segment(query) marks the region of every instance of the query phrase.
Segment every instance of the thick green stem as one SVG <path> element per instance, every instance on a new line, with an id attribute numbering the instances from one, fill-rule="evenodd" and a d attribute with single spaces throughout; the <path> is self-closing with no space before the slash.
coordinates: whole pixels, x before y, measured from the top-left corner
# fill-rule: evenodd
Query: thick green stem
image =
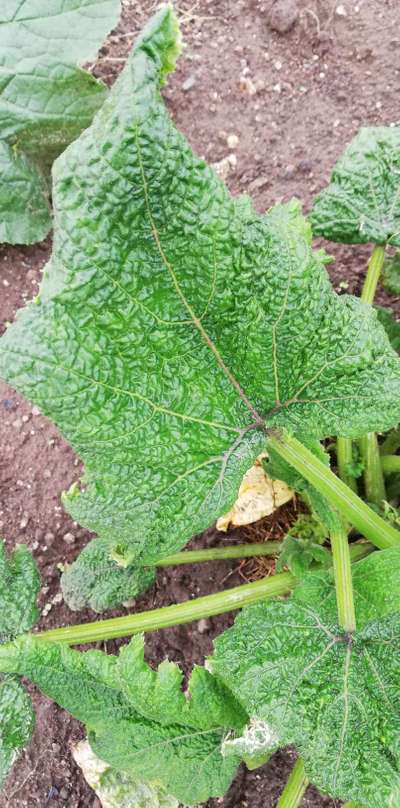
<path id="1" fill-rule="evenodd" d="M 380 451 L 381 455 L 387 455 L 394 454 L 400 447 L 400 429 L 394 429 L 388 434 L 386 438 L 380 446 Z"/>
<path id="2" fill-rule="evenodd" d="M 352 579 L 350 550 L 346 531 L 343 529 L 336 532 L 332 532 L 330 537 L 333 557 L 333 563 L 339 625 L 347 632 L 354 633 L 356 626 Z"/>
<path id="3" fill-rule="evenodd" d="M 372 432 L 360 437 L 359 444 L 360 452 L 364 467 L 364 483 L 366 500 L 380 507 L 386 496 L 380 453 L 376 434 Z"/>
<path id="4" fill-rule="evenodd" d="M 34 636 L 42 639 L 66 643 L 72 645 L 107 640 L 143 632 L 147 632 L 189 622 L 235 610 L 264 599 L 288 593 L 294 587 L 295 579 L 289 572 L 265 578 L 258 581 L 178 604 L 149 611 L 90 623 L 50 630 Z"/>
<path id="5" fill-rule="evenodd" d="M 273 540 L 262 543 L 240 545 L 180 552 L 169 556 L 155 562 L 153 566 L 162 567 L 189 564 L 201 562 L 251 557 L 272 556 L 279 554 L 282 546 L 282 542 Z"/>
<path id="6" fill-rule="evenodd" d="M 400 473 L 400 455 L 385 455 L 381 457 L 381 464 L 384 474 Z"/>
<path id="7" fill-rule="evenodd" d="M 308 449 L 294 437 L 284 432 L 269 437 L 268 444 L 314 486 L 341 513 L 343 517 L 358 529 L 360 533 L 370 540 L 377 547 L 384 549 L 400 543 L 400 533 L 386 522 L 365 503 L 347 486 L 318 458 Z"/>
<path id="8" fill-rule="evenodd" d="M 376 245 L 373 250 L 368 265 L 367 274 L 364 283 L 361 295 L 362 302 L 372 305 L 375 295 L 377 286 L 383 267 L 385 255 L 385 246 Z"/>
<path id="9" fill-rule="evenodd" d="M 357 482 L 354 476 L 351 475 L 348 470 L 353 461 L 353 454 L 352 441 L 350 438 L 338 437 L 336 443 L 336 449 L 337 461 L 339 476 L 347 486 L 348 485 L 356 494 L 358 490 Z"/>
<path id="10" fill-rule="evenodd" d="M 352 801 L 350 801 L 343 804 L 342 808 L 363 808 L 359 804 Z"/>
<path id="11" fill-rule="evenodd" d="M 360 439 L 358 443 L 364 466 L 364 478 L 365 494 L 368 501 L 376 505 L 380 506 L 386 495 L 383 475 L 380 463 L 380 458 L 378 442 L 375 433 L 369 433 Z M 374 248 L 369 261 L 368 268 L 361 295 L 361 301 L 372 306 L 377 286 L 383 267 L 385 255 L 385 247 L 377 245 Z"/>
<path id="12" fill-rule="evenodd" d="M 298 808 L 300 805 L 305 792 L 309 783 L 308 779 L 305 773 L 303 761 L 299 758 L 296 762 L 292 770 L 281 796 L 277 804 L 277 808 Z"/>

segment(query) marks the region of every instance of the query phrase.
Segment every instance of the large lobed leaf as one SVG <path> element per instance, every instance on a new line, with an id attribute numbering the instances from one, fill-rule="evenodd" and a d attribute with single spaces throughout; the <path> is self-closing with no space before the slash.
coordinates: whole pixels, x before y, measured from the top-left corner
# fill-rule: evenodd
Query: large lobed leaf
<path id="1" fill-rule="evenodd" d="M 49 168 L 54 157 L 87 127 L 106 97 L 107 87 L 76 66 L 77 62 L 93 58 L 104 37 L 117 21 L 120 7 L 119 0 L 43 0 L 2 0 L 0 11 L 0 240 L 12 243 L 31 243 L 45 237 L 51 226 L 49 203 Z"/>
<path id="2" fill-rule="evenodd" d="M 107 540 L 112 556 L 141 567 L 176 550 L 233 505 L 242 477 L 265 445 L 265 427 L 284 427 L 312 441 L 333 433 L 352 436 L 397 424 L 400 416 L 400 365 L 372 309 L 349 297 L 338 297 L 332 290 L 324 267 L 326 255 L 311 250 L 311 232 L 296 202 L 277 206 L 262 217 L 256 214 L 248 198 L 232 198 L 217 176 L 194 154 L 167 114 L 159 90 L 179 51 L 179 34 L 171 7 L 162 9 L 149 23 L 93 125 L 57 160 L 54 170 L 55 244 L 38 299 L 21 313 L 0 342 L 0 374 L 33 401 L 57 424 L 86 465 L 85 479 L 64 498 L 72 517 Z"/>
<path id="3" fill-rule="evenodd" d="M 6 556 L 4 543 L 0 541 L 0 645 L 28 630 L 35 624 L 38 616 L 36 600 L 40 584 L 37 568 L 27 548 L 23 545 L 18 545 L 9 560 Z M 12 675 L 0 676 L 0 787 L 3 782 L 17 754 L 30 740 L 34 723 L 34 716 L 30 698 L 21 685 Z"/>
<path id="4" fill-rule="evenodd" d="M 334 241 L 349 243 L 359 243 L 372 242 L 383 244 L 389 242 L 400 247 L 400 127 L 363 127 L 348 146 L 334 168 L 329 185 L 316 197 L 310 218 L 314 233 Z"/>
<path id="5" fill-rule="evenodd" d="M 357 632 L 352 638 L 337 626 L 335 591 L 332 574 L 320 572 L 309 576 L 287 602 L 262 603 L 244 610 L 237 619 L 234 626 L 217 639 L 211 668 L 233 691 L 250 715 L 269 724 L 272 735 L 277 734 L 281 745 L 294 744 L 303 758 L 308 776 L 321 790 L 338 799 L 351 799 L 367 808 L 393 808 L 400 803 L 400 664 L 398 652 L 400 625 L 400 552 L 398 548 L 376 553 L 355 565 L 353 577 L 356 600 Z"/>
<path id="6" fill-rule="evenodd" d="M 185 804 L 197 803 L 226 793 L 240 760 L 238 755 L 223 757 L 221 748 L 224 739 L 229 732 L 240 734 L 247 720 L 246 714 L 224 685 L 203 668 L 195 668 L 191 677 L 187 695 L 182 692 L 182 673 L 173 663 L 163 662 L 156 673 L 144 662 L 143 638 L 136 638 L 115 657 L 96 651 L 78 652 L 66 647 L 25 635 L 0 652 L 1 669 L 26 676 L 54 700 L 87 726 L 90 743 L 95 754 L 114 768 L 130 772 L 142 782 L 158 781 L 171 794 Z"/>

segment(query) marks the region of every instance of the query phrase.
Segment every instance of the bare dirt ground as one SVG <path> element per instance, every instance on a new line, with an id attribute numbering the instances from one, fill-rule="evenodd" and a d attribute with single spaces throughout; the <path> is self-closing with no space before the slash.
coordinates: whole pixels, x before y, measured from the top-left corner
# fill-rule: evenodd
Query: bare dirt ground
<path id="1" fill-rule="evenodd" d="M 226 182 L 234 194 L 249 192 L 260 212 L 282 199 L 298 196 L 308 211 L 313 195 L 327 182 L 334 161 L 360 126 L 399 123 L 400 11 L 398 0 L 298 0 L 279 0 L 281 15 L 274 10 L 275 25 L 283 29 L 293 19 L 291 29 L 279 32 L 271 29 L 270 0 L 183 0 L 175 4 L 181 18 L 186 47 L 177 69 L 164 93 L 171 114 L 196 151 L 213 164 L 225 160 Z M 71 521 L 60 505 L 60 493 L 80 476 L 80 463 L 52 425 L 4 384 L 0 386 L 0 530 L 11 547 L 18 540 L 30 545 L 40 566 L 43 584 L 41 594 L 42 628 L 96 618 L 91 612 L 72 614 L 59 597 L 59 564 L 74 559 L 90 534 Z M 55 806 L 99 808 L 99 802 L 83 780 L 70 755 L 70 741 L 83 735 L 78 724 L 36 692 L 37 726 L 32 744 L 15 765 L 0 803 L 0 808 L 41 808 Z M 240 583 L 240 574 L 252 574 L 253 568 L 239 569 L 224 563 L 160 572 L 155 588 L 136 600 L 138 611 L 178 601 Z M 30 248 L 0 248 L 0 321 L 3 329 L 17 309 L 36 294 L 42 270 L 50 251 L 50 241 Z M 242 767 L 226 798 L 210 801 L 207 808 L 273 808 L 294 759 L 291 751 L 276 755 L 268 765 L 250 774 Z M 196 623 L 147 636 L 147 658 L 154 664 L 167 656 L 188 669 L 211 651 L 212 638 L 233 620 L 231 616 L 208 620 L 204 631 Z M 122 20 L 101 52 L 92 72 L 112 83 L 122 66 L 135 36 L 157 4 L 151 0 L 124 2 Z M 369 249 L 327 246 L 336 259 L 329 268 L 336 291 L 359 292 Z M 279 536 L 292 514 L 287 508 L 276 521 L 263 524 L 264 535 Z M 303 804 L 315 808 L 338 805 L 309 788 Z M 195 541 L 203 546 L 222 540 L 212 529 Z M 232 542 L 240 539 L 239 531 L 229 535 Z M 399 299 L 390 298 L 390 304 L 398 310 Z M 383 292 L 379 302 L 389 302 Z"/>

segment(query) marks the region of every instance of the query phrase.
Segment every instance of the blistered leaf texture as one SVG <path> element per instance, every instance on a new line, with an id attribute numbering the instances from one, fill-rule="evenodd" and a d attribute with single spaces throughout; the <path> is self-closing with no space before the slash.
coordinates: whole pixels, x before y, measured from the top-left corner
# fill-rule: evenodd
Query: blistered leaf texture
<path id="1" fill-rule="evenodd" d="M 354 243 L 374 242 L 380 244 L 389 242 L 393 245 L 400 246 L 400 127 L 368 127 L 361 129 L 348 146 L 334 168 L 329 185 L 316 197 L 310 219 L 315 234 L 337 242 Z"/>
<path id="2" fill-rule="evenodd" d="M 400 616 L 398 609 L 400 574 L 400 553 L 398 549 L 375 553 L 355 566 L 354 576 L 358 630 L 354 636 L 347 635 L 338 627 L 333 584 L 328 575 L 320 573 L 298 588 L 291 599 L 285 602 L 256 605 L 243 611 L 232 628 L 218 638 L 212 668 L 232 690 L 251 715 L 266 722 L 279 736 L 281 744 L 294 744 L 303 758 L 309 778 L 323 791 L 338 799 L 351 799 L 367 808 L 393 808 L 400 803 L 400 765 L 399 744 L 400 722 L 400 665 L 398 651 Z"/>
<path id="3" fill-rule="evenodd" d="M 0 541 L 0 646 L 4 643 L 32 627 L 38 619 L 36 601 L 40 586 L 38 571 L 30 553 L 25 545 L 18 545 L 9 559 L 7 560 L 4 543 Z M 34 724 L 34 716 L 30 697 L 15 678 L 8 675 L 0 676 L 0 787 L 3 782 L 18 752 L 29 742 Z"/>
<path id="4" fill-rule="evenodd" d="M 0 242 L 21 243 L 30 243 L 32 232 L 36 234 L 38 240 L 45 238 L 50 226 L 49 197 L 49 188 L 48 179 L 30 159 L 25 154 L 17 152 L 4 141 L 0 141 Z M 14 188 L 14 194 L 10 196 L 10 188 Z"/>
<path id="5" fill-rule="evenodd" d="M 54 168 L 55 246 L 37 302 L 23 311 L 1 341 L 0 373 L 55 421 L 86 465 L 85 479 L 63 500 L 72 517 L 107 540 L 120 559 L 144 565 L 176 550 L 233 506 L 242 477 L 265 446 L 265 426 L 286 427 L 301 437 L 317 438 L 335 433 L 353 436 L 395 424 L 400 418 L 400 365 L 373 310 L 350 297 L 339 297 L 332 291 L 324 266 L 326 255 L 311 250 L 311 231 L 296 202 L 277 206 L 264 216 L 257 216 L 248 198 L 233 198 L 210 168 L 196 156 L 174 126 L 162 102 L 160 87 L 176 56 L 179 39 L 171 7 L 162 9 L 150 22 L 137 43 L 125 69 L 91 127 L 59 157 Z"/>
<path id="6" fill-rule="evenodd" d="M 30 629 L 36 622 L 38 618 L 38 612 L 36 601 L 40 586 L 39 574 L 35 563 L 26 545 L 17 545 L 11 556 L 7 559 L 4 543 L 0 541 L 0 644 Z"/>
<path id="7" fill-rule="evenodd" d="M 377 312 L 378 318 L 380 322 L 384 327 L 390 342 L 394 350 L 398 353 L 400 353 L 400 323 L 391 307 L 375 307 Z"/>
<path id="8" fill-rule="evenodd" d="M 400 251 L 396 250 L 395 254 L 385 256 L 382 273 L 382 282 L 386 290 L 390 293 L 397 296 L 400 294 Z"/>
<path id="9" fill-rule="evenodd" d="M 81 741 L 73 747 L 72 752 L 75 760 L 82 770 L 84 777 L 97 795 L 103 808 L 178 808 L 179 804 L 177 800 L 166 793 L 164 788 L 155 782 L 147 783 L 140 782 L 129 772 L 122 772 L 111 767 L 95 755 L 87 741 Z"/>
<path id="10" fill-rule="evenodd" d="M 49 203 L 50 166 L 54 157 L 88 125 L 106 97 L 107 87 L 75 64 L 93 58 L 107 33 L 117 21 L 120 7 L 118 0 L 42 0 L 2 0 L 0 14 L 0 240 L 12 243 L 30 243 L 45 238 L 52 224 Z"/>
<path id="11" fill-rule="evenodd" d="M 76 561 L 64 571 L 61 580 L 61 586 L 64 598 L 72 610 L 80 610 L 88 606 L 96 612 L 101 612 L 134 597 L 153 583 L 155 579 L 155 570 L 137 565 L 122 567 L 115 562 L 110 556 L 110 545 L 105 539 L 93 539 L 83 550 Z"/>
<path id="12" fill-rule="evenodd" d="M 142 638 L 135 638 L 116 658 L 97 651 L 83 653 L 26 635 L 0 651 L 2 669 L 26 676 L 49 696 L 87 726 L 90 744 L 97 755 L 114 768 L 129 772 L 144 782 L 158 780 L 167 792 L 185 804 L 197 803 L 225 793 L 236 771 L 240 757 L 223 758 L 221 750 L 223 739 L 230 732 L 241 731 L 247 721 L 247 715 L 223 684 L 202 668 L 194 668 L 187 695 L 181 690 L 182 674 L 176 666 L 166 660 L 155 673 L 144 661 Z"/>
<path id="13" fill-rule="evenodd" d="M 18 681 L 12 677 L 0 675 L 0 787 L 1 787 L 17 754 L 30 740 L 34 724 L 34 715 L 30 697 Z"/>

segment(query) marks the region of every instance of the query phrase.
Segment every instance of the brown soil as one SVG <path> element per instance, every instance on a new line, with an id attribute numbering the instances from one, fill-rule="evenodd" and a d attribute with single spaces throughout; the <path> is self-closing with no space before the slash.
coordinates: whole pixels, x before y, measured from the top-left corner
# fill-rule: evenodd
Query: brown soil
<path id="1" fill-rule="evenodd" d="M 399 83 L 400 7 L 397 0 L 344 0 L 301 0 L 296 23 L 283 35 L 269 28 L 271 0 L 183 0 L 178 3 L 187 47 L 164 95 L 172 115 L 197 152 L 213 164 L 233 153 L 237 159 L 226 180 L 233 193 L 250 192 L 260 212 L 278 200 L 299 196 L 308 211 L 313 194 L 325 184 L 335 160 L 361 124 L 393 124 L 399 114 L 392 103 Z M 11 546 L 21 539 L 31 547 L 42 571 L 42 628 L 95 618 L 92 612 L 73 614 L 57 598 L 60 574 L 57 565 L 74 559 L 90 535 L 69 519 L 60 505 L 60 494 L 81 472 L 79 461 L 47 420 L 4 385 L 0 385 L 0 530 Z M 32 744 L 15 765 L 0 803 L 0 808 L 36 808 L 55 805 L 77 808 L 98 808 L 99 803 L 80 775 L 70 756 L 70 741 L 83 735 L 79 725 L 38 693 L 34 693 L 38 721 Z M 240 583 L 242 574 L 254 574 L 254 568 L 222 563 L 160 572 L 155 588 L 136 600 L 135 609 L 144 610 Z M 51 241 L 31 248 L 3 248 L 0 252 L 0 317 L 3 325 L 36 293 Z M 208 808 L 273 807 L 293 761 L 292 752 L 283 752 L 258 771 L 249 774 L 243 766 L 225 799 L 209 801 Z M 212 638 L 233 620 L 230 615 L 207 621 L 207 629 L 201 633 L 197 624 L 175 628 L 146 637 L 147 658 L 155 664 L 168 655 L 187 670 L 211 651 Z M 152 0 L 124 2 L 123 18 L 92 70 L 111 84 L 121 67 L 135 35 L 157 4 Z M 368 249 L 327 246 L 336 258 L 329 271 L 336 289 L 359 293 Z M 335 806 L 334 802 L 309 789 L 303 806 Z M 265 532 L 275 535 L 291 517 L 290 507 L 275 524 L 264 524 Z M 283 28 L 296 3 L 279 0 Z M 195 542 L 203 546 L 221 540 L 212 528 Z M 229 134 L 238 136 L 237 147 L 227 141 Z M 380 293 L 380 302 L 400 303 Z M 230 536 L 234 541 L 240 538 L 239 532 Z M 108 650 L 115 650 L 116 644 L 108 643 Z"/>

